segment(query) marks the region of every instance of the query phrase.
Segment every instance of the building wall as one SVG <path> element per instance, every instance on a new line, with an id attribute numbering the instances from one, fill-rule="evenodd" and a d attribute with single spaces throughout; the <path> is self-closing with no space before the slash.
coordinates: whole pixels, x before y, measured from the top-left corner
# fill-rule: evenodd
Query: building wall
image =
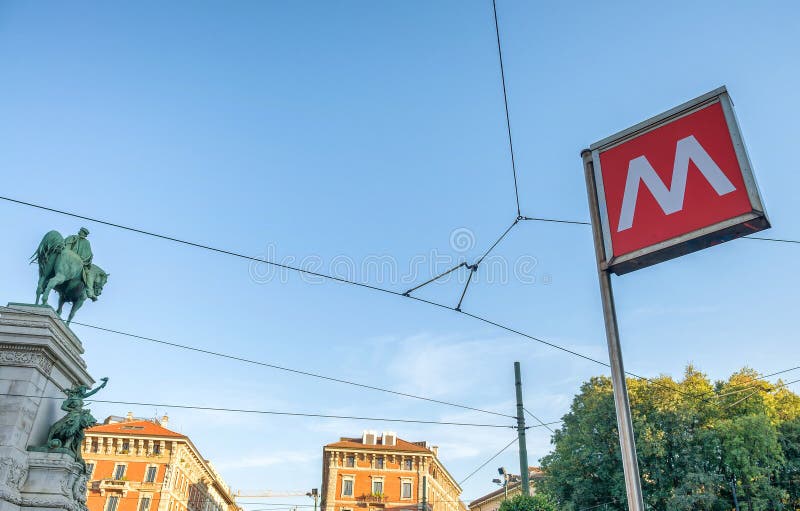
<path id="1" fill-rule="evenodd" d="M 161 493 L 164 485 L 171 453 L 175 448 L 174 442 L 159 441 L 160 454 L 154 454 L 153 440 L 142 438 L 130 438 L 88 435 L 84 445 L 83 456 L 87 463 L 93 466 L 88 486 L 87 507 L 92 511 L 105 511 L 110 497 L 115 496 L 119 498 L 116 511 L 159 511 L 161 507 Z M 153 483 L 145 482 L 146 469 L 151 466 L 156 466 L 156 479 Z M 126 466 L 124 476 L 120 481 L 113 478 L 116 465 Z M 148 509 L 140 509 L 142 497 L 151 498 Z M 129 446 L 128 453 L 122 449 L 125 439 Z"/>
<path id="2" fill-rule="evenodd" d="M 87 506 L 90 511 L 112 511 L 110 507 L 113 496 L 117 498 L 116 511 L 238 511 L 228 488 L 211 466 L 202 458 L 187 438 L 150 438 L 125 434 L 93 433 L 88 429 L 82 452 L 87 464 L 93 467 L 87 489 Z M 157 467 L 154 482 L 145 482 L 147 467 Z M 125 465 L 125 475 L 120 479 L 115 478 L 115 468 L 119 465 Z M 145 509 L 144 498 L 150 498 L 149 506 Z"/>
<path id="3" fill-rule="evenodd" d="M 427 500 L 429 509 L 433 511 L 464 511 L 466 507 L 459 500 L 461 490 L 446 472 L 436 457 L 432 454 L 340 449 L 332 449 L 325 447 L 323 455 L 323 511 L 378 511 L 402 506 L 414 510 L 422 500 L 422 477 L 427 475 Z M 383 496 L 373 496 L 373 483 L 376 479 L 383 481 Z M 353 489 L 352 496 L 343 495 L 344 480 L 353 480 Z M 401 492 L 403 482 L 411 482 L 411 496 L 403 499 Z M 354 457 L 354 466 L 348 466 L 348 457 Z M 384 468 L 378 468 L 378 461 L 382 457 L 384 461 Z"/>

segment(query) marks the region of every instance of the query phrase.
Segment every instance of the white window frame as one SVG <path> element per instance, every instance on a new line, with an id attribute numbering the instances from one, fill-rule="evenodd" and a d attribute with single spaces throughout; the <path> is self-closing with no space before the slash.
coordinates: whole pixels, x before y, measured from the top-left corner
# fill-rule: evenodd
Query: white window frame
<path id="1" fill-rule="evenodd" d="M 152 494 L 147 494 L 143 495 L 140 495 L 139 501 L 137 507 L 137 511 L 150 511 L 152 504 Z M 145 499 L 147 499 L 148 500 L 147 509 L 142 509 L 142 504 Z"/>
<path id="2" fill-rule="evenodd" d="M 127 471 L 127 463 L 121 463 L 117 462 L 114 466 L 114 470 L 112 474 L 112 478 L 115 480 L 122 480 L 126 477 Z M 117 470 L 119 466 L 123 467 L 123 471 L 122 475 L 118 478 L 116 474 L 117 474 Z"/>
<path id="3" fill-rule="evenodd" d="M 120 496 L 116 495 L 109 495 L 109 496 L 106 501 L 106 505 L 104 507 L 104 511 L 115 511 L 118 509 L 119 505 Z M 113 508 L 112 510 L 110 505 L 113 500 L 114 504 Z"/>
<path id="4" fill-rule="evenodd" d="M 342 484 L 342 488 L 341 497 L 354 497 L 355 483 L 355 476 L 343 476 Z M 350 494 L 345 494 L 345 482 L 348 481 L 351 483 Z"/>
<path id="5" fill-rule="evenodd" d="M 355 468 L 356 464 L 356 459 L 355 455 L 347 455 L 345 458 L 345 467 L 351 468 Z M 348 463 L 352 460 L 352 465 Z"/>
<path id="6" fill-rule="evenodd" d="M 386 460 L 384 456 L 375 456 L 373 464 L 373 468 L 382 470 L 386 468 Z M 378 465 L 379 461 L 381 466 L 379 467 Z"/>
<path id="7" fill-rule="evenodd" d="M 382 477 L 373 477 L 371 483 L 371 492 L 373 495 L 378 493 L 386 495 L 385 494 L 385 485 L 384 478 Z M 376 483 L 380 483 L 381 487 L 381 491 L 379 492 L 375 491 L 375 485 Z"/>
<path id="8" fill-rule="evenodd" d="M 401 500 L 409 500 L 413 498 L 413 482 L 412 478 L 401 478 L 401 482 L 400 495 Z M 403 487 L 405 484 L 409 484 L 409 496 L 403 496 Z"/>
<path id="9" fill-rule="evenodd" d="M 157 479 L 158 469 L 158 465 L 154 464 L 148 464 L 144 472 L 144 477 L 143 482 L 148 483 L 155 483 Z M 149 472 L 151 468 L 155 468 L 155 472 L 154 477 L 152 481 L 148 481 L 147 477 Z"/>

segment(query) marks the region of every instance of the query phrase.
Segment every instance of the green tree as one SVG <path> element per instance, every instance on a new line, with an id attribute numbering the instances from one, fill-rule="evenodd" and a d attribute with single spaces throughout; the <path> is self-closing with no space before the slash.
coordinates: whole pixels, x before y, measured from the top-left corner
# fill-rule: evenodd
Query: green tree
<path id="1" fill-rule="evenodd" d="M 781 424 L 778 430 L 781 449 L 785 458 L 786 462 L 776 477 L 779 487 L 786 492 L 786 503 L 788 509 L 800 509 L 800 416 Z"/>
<path id="2" fill-rule="evenodd" d="M 800 498 L 800 398 L 782 385 L 773 385 L 758 379 L 758 374 L 750 369 L 739 370 L 727 380 L 714 383 L 690 365 L 679 382 L 664 376 L 651 380 L 632 380 L 628 383 L 645 504 L 650 509 L 729 511 L 733 505 L 731 483 L 735 479 L 743 511 L 797 509 Z M 553 451 L 541 461 L 547 476 L 539 485 L 566 510 L 573 511 L 608 503 L 608 510 L 626 510 L 626 499 L 611 384 L 607 377 L 594 377 L 582 386 L 560 428 L 552 437 Z"/>
<path id="3" fill-rule="evenodd" d="M 558 511 L 557 506 L 549 496 L 541 493 L 538 493 L 531 496 L 527 496 L 519 494 L 509 499 L 503 501 L 499 508 L 499 511 Z"/>

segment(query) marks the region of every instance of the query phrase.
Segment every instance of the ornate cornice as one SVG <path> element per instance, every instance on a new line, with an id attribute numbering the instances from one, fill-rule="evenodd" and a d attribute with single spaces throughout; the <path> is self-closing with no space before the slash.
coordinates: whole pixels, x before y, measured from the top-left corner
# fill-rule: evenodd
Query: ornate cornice
<path id="1" fill-rule="evenodd" d="M 4 343 L 0 342 L 0 363 L 6 365 L 38 368 L 46 375 L 50 375 L 54 364 L 54 359 L 48 354 L 48 350 L 41 346 L 33 346 L 21 344 Z"/>

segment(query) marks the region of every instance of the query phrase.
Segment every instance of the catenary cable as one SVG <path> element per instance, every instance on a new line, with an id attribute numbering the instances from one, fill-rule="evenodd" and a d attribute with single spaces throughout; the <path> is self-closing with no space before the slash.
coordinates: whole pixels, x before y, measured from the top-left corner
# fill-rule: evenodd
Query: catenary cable
<path id="1" fill-rule="evenodd" d="M 491 457 L 483 463 L 467 476 L 462 480 L 458 483 L 460 487 L 464 483 L 484 467 L 496 458 L 516 442 L 518 441 L 518 437 L 514 437 L 514 439 L 506 445 Z"/>
<path id="2" fill-rule="evenodd" d="M 139 406 L 148 406 L 179 409 L 188 409 L 237 413 L 320 418 L 331 419 L 356 420 L 422 424 L 456 426 L 491 428 L 516 429 L 516 425 L 507 425 L 428 420 L 353 416 L 280 411 L 247 409 L 227 408 L 189 405 L 130 401 L 95 399 L 86 399 L 85 402 Z M 9 397 L 19 397 L 44 399 L 63 400 L 63 397 L 30 395 L 26 394 L 2 393 L 2 395 Z"/>
<path id="3" fill-rule="evenodd" d="M 331 280 L 406 298 L 463 314 L 479 321 L 483 322 L 584 359 L 606 367 L 610 367 L 608 363 L 601 361 L 520 331 L 484 317 L 459 310 L 451 306 L 409 295 L 396 291 L 317 272 L 314 272 L 300 268 L 246 255 L 229 250 L 214 247 L 148 231 L 103 220 L 11 198 L 0 196 L 0 199 L 34 208 L 40 209 L 113 227 L 206 250 L 247 260 L 264 263 Z M 654 380 L 626 371 L 627 375 L 655 383 Z M 89 325 L 76 322 L 73 323 L 94 328 L 100 328 Z M 672 390 L 685 395 L 690 395 L 677 389 Z"/>
<path id="4" fill-rule="evenodd" d="M 524 411 L 538 422 L 552 433 L 556 432 L 548 425 L 538 417 L 525 408 L 523 407 Z"/>
<path id="5" fill-rule="evenodd" d="M 493 0 L 492 4 L 493 8 L 494 22 L 501 79 L 506 121 L 508 144 L 512 167 L 516 202 L 517 216 L 521 216 L 519 193 L 516 166 L 510 122 L 510 118 L 508 104 L 507 88 L 506 86 L 502 50 L 496 4 L 496 0 Z"/>
<path id="6" fill-rule="evenodd" d="M 771 386 L 771 388 L 766 390 L 762 389 L 758 389 L 744 397 L 726 406 L 724 410 L 731 408 L 746 400 L 755 395 L 761 392 L 770 393 L 775 391 L 781 388 L 800 382 L 800 379 L 795 380 L 777 385 Z"/>
<path id="7" fill-rule="evenodd" d="M 260 366 L 291 373 L 372 390 L 459 408 L 514 419 L 513 415 L 506 414 L 469 406 L 398 391 L 366 384 L 351 381 L 279 365 L 267 362 L 259 361 L 237 356 L 149 337 L 75 321 L 71 323 L 73 324 L 109 333 L 173 347 Z M 0 306 L 0 309 L 4 309 L 36 315 L 34 312 L 13 307 L 5 306 Z"/>
<path id="8" fill-rule="evenodd" d="M 750 378 L 747 383 L 731 385 L 735 388 L 742 387 L 735 390 L 731 390 L 723 393 L 714 395 L 715 398 L 720 398 L 746 391 L 755 387 L 760 383 L 765 383 L 770 384 L 770 382 L 763 380 L 766 378 L 800 369 L 800 366 L 796 366 L 791 368 L 782 370 L 755 378 Z"/>

